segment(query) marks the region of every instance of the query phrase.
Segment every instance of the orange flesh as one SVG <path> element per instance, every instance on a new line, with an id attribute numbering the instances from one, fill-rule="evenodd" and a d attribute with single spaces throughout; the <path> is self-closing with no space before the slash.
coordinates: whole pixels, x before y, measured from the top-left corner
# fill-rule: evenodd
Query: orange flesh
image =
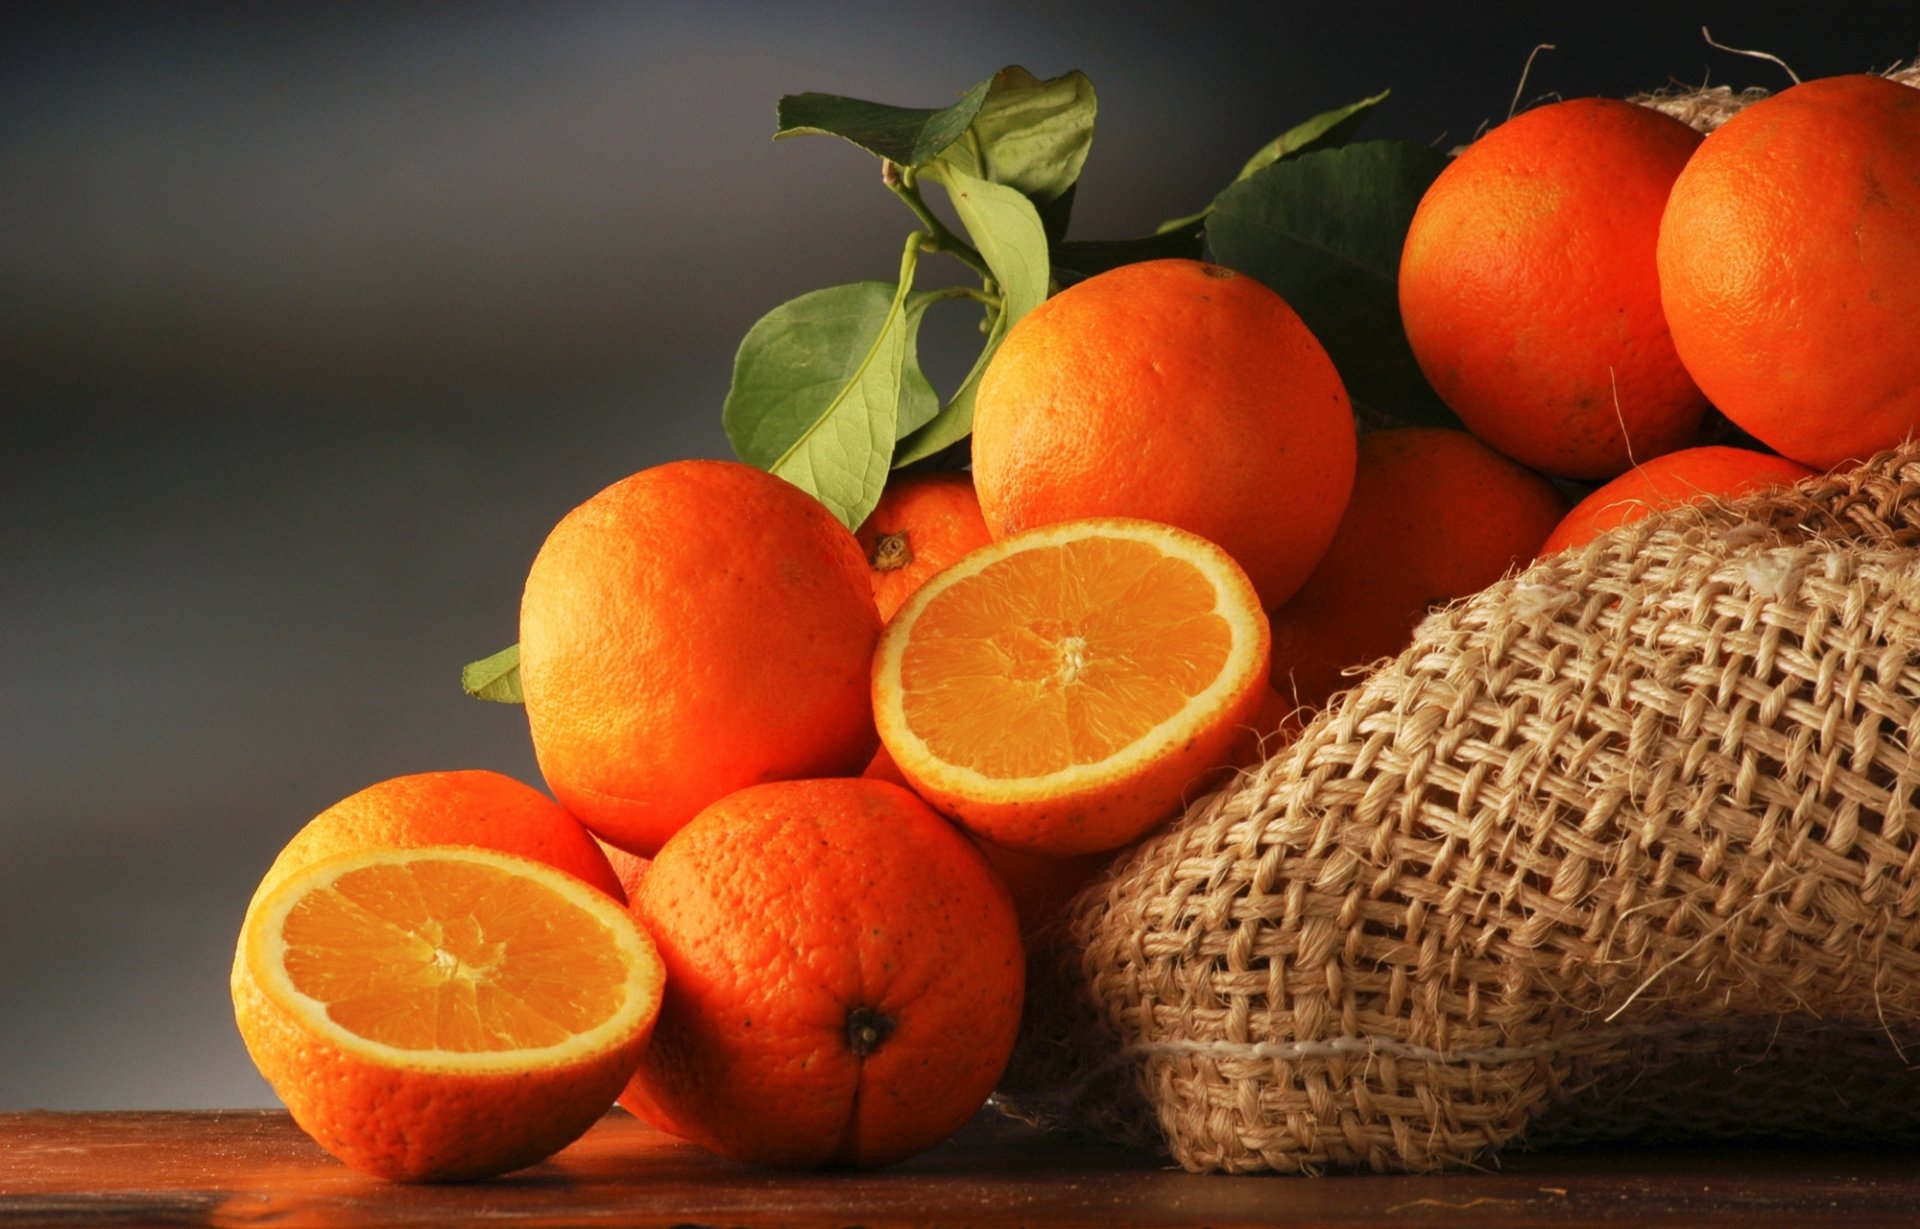
<path id="1" fill-rule="evenodd" d="M 490 866 L 426 859 L 354 869 L 299 899 L 284 921 L 285 969 L 297 990 L 323 1003 L 334 1023 L 365 1038 L 402 1049 L 450 1052 L 490 1052 L 556 1045 L 608 1019 L 622 1006 L 626 974 L 615 939 L 600 921 L 542 885 Z"/>
<path id="2" fill-rule="evenodd" d="M 905 721 L 940 759 L 996 778 L 1022 779 L 1108 759 L 1184 708 L 1225 670 L 1233 650 L 1232 628 L 1216 611 L 1214 584 L 1192 566 L 1139 541 L 1093 538 L 1013 554 L 939 593 L 920 614 L 900 665 Z"/>

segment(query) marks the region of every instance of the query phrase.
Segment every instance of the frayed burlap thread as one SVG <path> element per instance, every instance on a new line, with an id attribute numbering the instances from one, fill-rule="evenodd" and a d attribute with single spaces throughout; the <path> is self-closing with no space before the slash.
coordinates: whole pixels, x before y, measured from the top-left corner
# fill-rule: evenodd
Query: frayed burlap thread
<path id="1" fill-rule="evenodd" d="M 1505 1148 L 1635 1133 L 1920 1135 L 1920 758 L 1914 743 L 1920 685 L 1920 450 L 1910 446 L 1852 471 L 1732 504 L 1668 511 L 1541 562 L 1425 620 L 1407 652 L 1371 671 L 1280 752 L 1115 862 L 1035 944 L 1026 1029 L 999 1098 L 1016 1115 L 1165 1151 L 1186 1169 L 1211 1171 L 1424 1170 L 1485 1163 Z"/>
<path id="2" fill-rule="evenodd" d="M 1633 95 L 1628 100 L 1663 112 L 1702 132 L 1711 132 L 1742 109 L 1769 96 L 1771 91 L 1758 87 L 1751 87 L 1737 92 L 1726 86 L 1677 86 Z M 1920 61 L 1893 65 L 1880 75 L 1906 85 L 1920 87 Z"/>

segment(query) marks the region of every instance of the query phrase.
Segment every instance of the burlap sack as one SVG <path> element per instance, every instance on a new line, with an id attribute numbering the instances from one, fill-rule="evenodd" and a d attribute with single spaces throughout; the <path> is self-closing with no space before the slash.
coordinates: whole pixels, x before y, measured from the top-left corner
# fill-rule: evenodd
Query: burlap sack
<path id="1" fill-rule="evenodd" d="M 1920 760 L 1914 745 L 1920 681 L 1920 448 L 1911 447 L 1846 473 L 1730 505 L 1669 511 L 1547 560 L 1427 619 L 1406 653 L 1370 673 L 1273 758 L 1125 856 L 1078 897 L 1034 950 L 1027 1028 L 999 1098 L 1015 1114 L 1159 1149 L 1194 1171 L 1421 1170 L 1484 1162 L 1503 1147 L 1646 1133 L 1920 1135 L 1920 897 Z"/>

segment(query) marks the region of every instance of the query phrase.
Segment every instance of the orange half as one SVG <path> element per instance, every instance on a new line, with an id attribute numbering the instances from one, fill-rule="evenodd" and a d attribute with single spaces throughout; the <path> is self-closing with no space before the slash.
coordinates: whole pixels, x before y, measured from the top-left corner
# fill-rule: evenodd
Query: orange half
<path id="1" fill-rule="evenodd" d="M 1270 641 L 1267 617 L 1245 572 L 1223 549 L 1196 535 L 1155 521 L 1105 518 L 1065 522 L 1014 534 L 971 553 L 926 582 L 889 622 L 876 652 L 872 689 L 882 742 L 904 777 L 928 801 L 988 841 L 1040 853 L 1071 854 L 1118 848 L 1169 817 L 1232 762 L 1265 697 Z"/>
<path id="2" fill-rule="evenodd" d="M 306 1132 L 347 1164 L 383 1176 L 413 1181 L 480 1177 L 535 1163 L 579 1136 L 610 1107 L 639 1061 L 661 1001 L 664 969 L 652 942 L 617 901 L 572 876 L 533 860 L 472 847 L 431 846 L 354 852 L 322 860 L 283 881 L 258 903 L 243 926 L 232 980 L 237 1023 L 256 1064 Z"/>

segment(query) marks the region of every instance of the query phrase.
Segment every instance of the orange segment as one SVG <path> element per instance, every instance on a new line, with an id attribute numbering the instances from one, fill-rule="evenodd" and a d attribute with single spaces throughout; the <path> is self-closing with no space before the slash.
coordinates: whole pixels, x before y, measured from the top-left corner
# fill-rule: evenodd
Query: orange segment
<path id="1" fill-rule="evenodd" d="M 1265 614 L 1246 575 L 1224 551 L 1199 536 L 1154 522 L 1116 518 L 1068 522 L 1018 534 L 974 552 L 925 584 L 889 624 L 875 659 L 874 706 L 883 741 L 904 776 L 930 801 L 990 841 L 1044 852 L 1071 853 L 1118 847 L 1169 815 L 1189 791 L 1232 758 L 1232 742 L 1264 698 L 1269 636 Z"/>
<path id="2" fill-rule="evenodd" d="M 293 900 L 281 926 L 284 968 L 292 990 L 320 1004 L 334 1023 L 364 1039 L 404 1050 L 473 1053 L 558 1047 L 617 1015 L 627 995 L 628 967 L 604 922 L 555 897 L 550 888 L 505 868 L 464 860 L 418 860 L 361 866 Z"/>
<path id="3" fill-rule="evenodd" d="M 543 863 L 473 847 L 431 846 L 360 851 L 322 860 L 285 879 L 252 909 L 242 931 L 232 982 L 237 1019 L 255 1062 L 305 1130 L 348 1164 L 385 1176 L 412 1180 L 479 1177 L 534 1163 L 579 1136 L 610 1106 L 638 1061 L 662 998 L 663 974 L 657 951 L 620 904 L 589 885 Z"/>

